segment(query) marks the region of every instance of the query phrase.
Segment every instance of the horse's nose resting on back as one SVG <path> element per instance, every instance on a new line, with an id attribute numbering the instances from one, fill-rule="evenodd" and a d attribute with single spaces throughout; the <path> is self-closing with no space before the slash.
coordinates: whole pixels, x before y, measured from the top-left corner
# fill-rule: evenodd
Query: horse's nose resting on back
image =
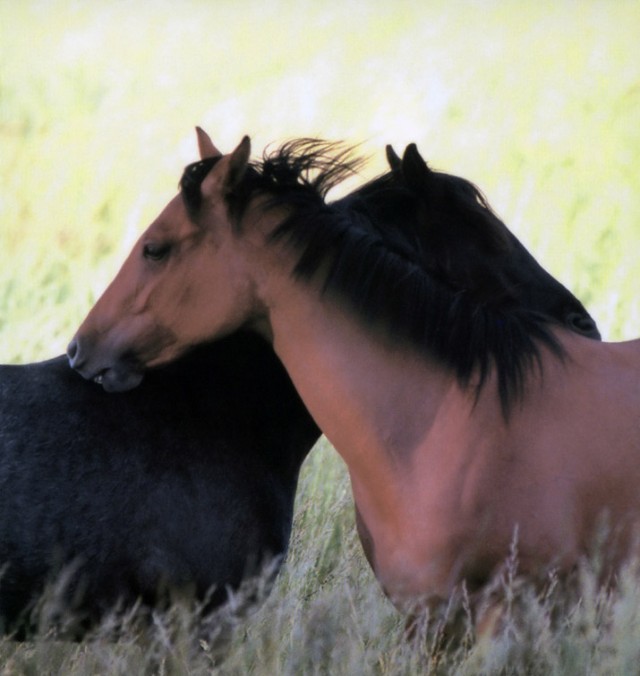
<path id="1" fill-rule="evenodd" d="M 94 374 L 89 372 L 91 368 L 90 363 L 91 360 L 89 356 L 91 348 L 76 335 L 67 346 L 66 352 L 70 367 L 87 379 L 92 378 Z"/>
<path id="2" fill-rule="evenodd" d="M 98 384 L 103 385 L 104 374 L 110 369 L 102 368 L 98 367 L 95 361 L 91 356 L 91 346 L 86 345 L 87 341 L 81 342 L 80 338 L 76 335 L 67 346 L 67 356 L 70 367 L 86 380 L 92 380 Z"/>

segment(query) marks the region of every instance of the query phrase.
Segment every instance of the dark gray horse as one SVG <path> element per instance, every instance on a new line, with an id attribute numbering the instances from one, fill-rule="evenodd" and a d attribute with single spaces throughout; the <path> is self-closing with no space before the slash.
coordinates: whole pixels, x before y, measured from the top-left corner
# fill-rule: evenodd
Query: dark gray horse
<path id="1" fill-rule="evenodd" d="M 190 592 L 200 601 L 212 591 L 207 610 L 225 601 L 227 587 L 235 588 L 274 557 L 283 557 L 289 540 L 295 491 L 301 464 L 320 432 L 300 401 L 285 372 L 269 346 L 253 334 L 237 334 L 218 343 L 198 350 L 169 368 L 150 373 L 139 389 L 113 396 L 72 372 L 65 357 L 35 364 L 0 367 L 0 565 L 5 564 L 0 580 L 0 620 L 5 631 L 29 628 L 31 606 L 46 584 L 63 571 L 69 575 L 64 602 L 81 621 L 80 630 L 90 625 L 119 601 L 126 608 L 138 599 L 151 607 L 174 591 Z"/>

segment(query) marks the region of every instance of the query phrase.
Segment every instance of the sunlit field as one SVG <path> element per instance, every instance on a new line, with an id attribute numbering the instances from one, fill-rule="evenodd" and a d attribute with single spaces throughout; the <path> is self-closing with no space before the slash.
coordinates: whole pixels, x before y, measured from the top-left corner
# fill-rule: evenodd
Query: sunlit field
<path id="1" fill-rule="evenodd" d="M 362 172 L 362 181 L 385 170 L 384 145 L 391 142 L 399 153 L 413 141 L 434 168 L 467 177 L 481 187 L 498 213 L 541 262 L 585 303 L 608 341 L 640 337 L 640 5 L 636 2 L 358 1 L 303 2 L 243 0 L 165 2 L 0 0 L 0 362 L 23 363 L 60 354 L 82 318 L 113 276 L 136 238 L 174 193 L 184 165 L 197 158 L 193 126 L 202 125 L 221 149 L 232 150 L 245 132 L 251 136 L 254 152 L 296 136 L 314 136 L 356 144 L 369 161 Z M 354 530 L 349 484 L 337 454 L 324 442 L 309 456 L 301 480 L 291 552 L 274 591 L 256 613 L 235 623 L 225 658 L 190 640 L 184 617 L 160 623 L 152 636 L 68 645 L 41 640 L 21 647 L 0 639 L 0 673 L 162 673 L 349 674 L 479 673 L 633 674 L 640 663 L 640 592 L 634 575 L 626 576 L 620 596 L 597 597 L 585 572 L 583 600 L 557 627 L 550 624 L 549 600 L 530 600 L 525 629 L 448 652 L 402 642 L 402 619 L 383 597 L 364 560 Z"/>

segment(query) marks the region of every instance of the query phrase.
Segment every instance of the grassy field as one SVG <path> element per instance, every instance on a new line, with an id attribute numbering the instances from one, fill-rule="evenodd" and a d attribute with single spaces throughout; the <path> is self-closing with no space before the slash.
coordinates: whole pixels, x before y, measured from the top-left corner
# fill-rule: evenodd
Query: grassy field
<path id="1" fill-rule="evenodd" d="M 326 3 L 246 0 L 168 2 L 0 0 L 0 361 L 19 363 L 58 355 L 143 228 L 173 194 L 183 165 L 195 158 L 194 124 L 203 125 L 222 149 L 230 149 L 248 132 L 258 154 L 265 145 L 303 134 L 357 143 L 370 158 L 362 179 L 384 170 L 383 145 L 392 142 L 398 151 L 413 140 L 434 167 L 472 179 L 486 192 L 497 211 L 548 269 L 584 300 L 608 340 L 640 336 L 640 300 L 637 282 L 640 259 L 640 4 L 606 1 L 332 1 Z M 624 579 L 623 594 L 606 600 L 595 596 L 589 575 L 584 576 L 584 599 L 558 628 L 550 628 L 548 601 L 531 601 L 525 629 L 513 628 L 497 640 L 430 659 L 425 649 L 402 644 L 402 621 L 381 594 L 365 563 L 354 533 L 350 493 L 343 466 L 332 449 L 322 443 L 303 469 L 290 558 L 273 594 L 255 614 L 234 626 L 226 660 L 216 662 L 207 650 L 191 651 L 183 616 L 146 638 L 111 644 L 101 639 L 69 647 L 44 641 L 25 647 L 0 641 L 0 673 L 141 673 L 146 668 L 164 673 L 349 674 L 478 673 L 637 674 L 640 652 L 639 592 L 633 574 Z"/>

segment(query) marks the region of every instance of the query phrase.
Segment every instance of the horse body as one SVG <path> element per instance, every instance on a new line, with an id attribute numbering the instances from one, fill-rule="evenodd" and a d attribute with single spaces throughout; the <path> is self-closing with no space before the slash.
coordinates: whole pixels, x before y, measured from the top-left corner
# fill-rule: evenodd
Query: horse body
<path id="1" fill-rule="evenodd" d="M 520 572 L 540 581 L 552 570 L 568 574 L 589 551 L 605 512 L 614 531 L 607 558 L 612 565 L 628 553 L 640 515 L 640 482 L 638 416 L 640 409 L 640 341 L 605 345 L 558 329 L 557 338 L 567 353 L 563 360 L 549 350 L 542 351 L 540 371 L 530 374 L 523 400 L 504 419 L 495 378 L 489 379 L 476 401 L 472 388 L 462 388 L 440 364 L 384 338 L 377 339 L 340 307 L 290 279 L 289 268 L 276 259 L 256 293 L 269 309 L 269 325 L 275 351 L 286 366 L 299 394 L 348 467 L 363 540 L 373 543 L 367 553 L 373 569 L 388 595 L 400 606 L 446 601 L 463 579 L 471 590 L 481 589 L 502 566 L 516 537 Z M 250 269 L 267 270 L 272 255 L 252 257 L 253 247 L 242 253 Z M 625 407 L 624 416 L 604 416 L 613 399 Z M 602 419 L 595 429 L 589 422 Z"/>
<path id="2" fill-rule="evenodd" d="M 115 397 L 76 376 L 64 357 L 37 364 L 0 367 L 0 467 L 0 623 L 9 630 L 29 625 L 29 612 L 47 583 L 55 584 L 60 574 L 66 582 L 59 611 L 72 610 L 86 627 L 120 603 L 127 607 L 139 600 L 150 606 L 164 603 L 164 595 L 187 594 L 203 602 L 211 592 L 207 612 L 222 602 L 226 594 L 286 552 L 291 526 L 294 496 L 300 464 L 320 434 L 271 349 L 259 336 L 237 334 L 151 375 L 139 388 Z"/>
<path id="3" fill-rule="evenodd" d="M 286 319 L 280 324 L 278 305 L 269 317 L 275 348 L 307 406 L 348 466 L 363 542 L 370 542 L 368 556 L 377 577 L 396 604 L 407 606 L 421 599 L 431 602 L 445 601 L 463 579 L 471 590 L 480 589 L 500 569 L 516 537 L 520 572 L 540 581 L 553 569 L 568 574 L 590 550 L 604 514 L 613 533 L 606 561 L 614 567 L 630 550 L 640 515 L 640 465 L 640 438 L 637 413 L 640 409 L 640 341 L 620 344 L 601 344 L 561 331 L 557 337 L 567 351 L 563 361 L 549 351 L 542 355 L 541 373 L 530 377 L 522 406 L 515 406 L 506 421 L 502 414 L 494 380 L 486 384 L 477 400 L 436 363 L 426 364 L 423 357 L 376 341 L 339 310 L 312 300 L 305 289 L 298 304 L 290 295 L 282 305 Z M 623 408 L 615 416 L 609 414 L 613 401 Z M 302 308 L 297 322 L 296 307 Z"/>
<path id="4" fill-rule="evenodd" d="M 378 257 L 381 243 L 314 195 L 306 212 L 303 197 L 317 187 L 304 182 L 288 203 L 278 182 L 261 189 L 262 176 L 247 168 L 248 138 L 231 155 L 222 157 L 200 132 L 203 178 L 197 205 L 183 188 L 182 200 L 174 200 L 144 234 L 113 283 L 88 316 L 68 349 L 71 362 L 86 378 L 100 378 L 114 388 L 131 386 L 130 376 L 171 359 L 194 342 L 219 336 L 242 324 L 269 337 L 309 411 L 346 462 L 351 478 L 361 539 L 374 571 L 391 598 L 401 607 L 442 602 L 461 583 L 481 589 L 507 556 L 516 535 L 522 571 L 538 578 L 554 567 L 566 571 L 586 552 L 601 513 L 609 511 L 615 524 L 630 524 L 620 538 L 621 556 L 640 515 L 633 487 L 638 482 L 633 460 L 639 447 L 639 344 L 603 345 L 562 329 L 564 316 L 548 311 L 563 294 L 556 286 L 550 298 L 517 295 L 517 284 L 482 274 L 508 255 L 510 240 L 494 228 L 487 239 L 465 225 L 475 243 L 468 255 L 481 256 L 477 273 L 458 262 L 422 266 L 400 248 Z M 612 415 L 595 430 L 593 421 L 610 412 L 613 393 L 629 417 Z M 473 192 L 459 214 L 462 220 L 482 206 Z M 341 290 L 355 280 L 370 293 L 353 298 Z M 309 245 L 322 239 L 325 256 L 315 256 Z M 138 313 L 127 311 L 144 297 Z M 346 256 L 348 250 L 362 254 L 360 260 Z"/>

